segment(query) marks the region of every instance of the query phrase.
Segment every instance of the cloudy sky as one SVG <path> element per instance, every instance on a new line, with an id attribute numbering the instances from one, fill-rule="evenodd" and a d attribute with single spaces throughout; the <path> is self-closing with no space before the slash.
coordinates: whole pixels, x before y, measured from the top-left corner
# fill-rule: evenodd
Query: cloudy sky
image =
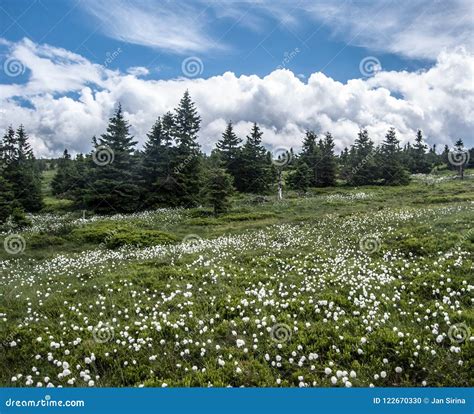
<path id="1" fill-rule="evenodd" d="M 413 139 L 418 128 L 422 129 L 428 142 L 441 146 L 462 138 L 467 146 L 474 146 L 474 2 L 470 0 L 331 1 L 327 0 L 195 0 L 191 1 L 155 0 L 0 0 L 0 129 L 24 123 L 30 135 L 37 157 L 58 156 L 66 147 L 74 153 L 90 151 L 91 136 L 102 134 L 117 103 L 121 102 L 137 139 L 141 144 L 156 117 L 175 107 L 184 91 L 188 88 L 203 119 L 200 141 L 204 150 L 209 151 L 229 120 L 233 121 L 239 134 L 244 137 L 255 120 L 264 128 L 264 142 L 269 148 L 286 147 L 299 148 L 305 129 L 313 129 L 320 133 L 331 130 L 339 150 L 353 142 L 359 128 L 367 128 L 375 141 L 381 141 L 387 129 L 394 126 L 403 142 Z"/>

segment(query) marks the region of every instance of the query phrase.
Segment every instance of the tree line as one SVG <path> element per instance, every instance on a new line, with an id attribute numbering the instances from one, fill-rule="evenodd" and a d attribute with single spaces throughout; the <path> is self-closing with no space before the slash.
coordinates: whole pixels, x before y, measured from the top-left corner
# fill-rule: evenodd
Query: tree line
<path id="1" fill-rule="evenodd" d="M 437 166 L 445 164 L 448 168 L 458 169 L 461 176 L 465 167 L 473 167 L 473 149 L 469 150 L 465 163 L 459 164 L 449 162 L 450 150 L 447 145 L 441 154 L 437 153 L 436 146 L 429 147 L 425 144 L 421 130 L 417 132 L 413 145 L 409 143 L 401 147 L 394 128 L 390 128 L 381 144 L 376 146 L 365 129 L 360 130 L 353 144 L 336 155 L 334 139 L 329 131 L 321 137 L 309 129 L 304 135 L 301 153 L 295 154 L 291 148 L 274 158 L 262 143 L 263 132 L 255 122 L 244 141 L 238 137 L 231 121 L 226 127 L 211 154 L 202 153 L 198 141 L 201 119 L 187 90 L 175 110 L 158 117 L 148 134 L 143 150 L 139 152 L 120 104 L 110 119 L 105 133 L 92 139 L 92 151 L 88 154 L 79 154 L 73 159 L 66 148 L 61 159 L 53 161 L 56 171 L 51 186 L 54 196 L 72 200 L 75 208 L 106 214 L 115 213 L 127 213 L 160 207 L 191 207 L 207 203 L 212 205 L 216 214 L 227 211 L 229 196 L 235 191 L 243 193 L 268 194 L 284 186 L 304 194 L 310 187 L 327 187 L 343 183 L 350 186 L 371 185 L 403 185 L 409 183 L 410 173 L 428 173 Z M 45 168 L 43 160 L 35 160 L 24 126 L 20 126 L 16 131 L 11 126 L 7 129 L 0 147 L 0 223 L 10 219 L 20 223 L 25 220 L 23 212 L 39 212 L 43 206 L 41 191 L 41 170 Z M 460 139 L 454 146 L 459 151 L 465 151 Z"/>

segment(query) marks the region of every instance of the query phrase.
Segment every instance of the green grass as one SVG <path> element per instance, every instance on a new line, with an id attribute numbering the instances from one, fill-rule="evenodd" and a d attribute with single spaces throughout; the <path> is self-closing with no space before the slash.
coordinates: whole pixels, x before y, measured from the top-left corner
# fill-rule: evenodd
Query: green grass
<path id="1" fill-rule="evenodd" d="M 45 385 L 45 376 L 56 386 L 87 386 L 92 379 L 95 386 L 300 386 L 332 386 L 331 377 L 336 375 L 338 387 L 348 380 L 354 386 L 473 386 L 471 371 L 474 358 L 472 336 L 474 313 L 472 306 L 474 180 L 444 180 L 431 185 L 415 180 L 407 187 L 376 187 L 313 189 L 304 199 L 287 192 L 283 201 L 270 197 L 258 203 L 252 195 L 235 197 L 231 213 L 215 218 L 207 208 L 184 210 L 163 210 L 127 216 L 95 217 L 67 211 L 69 207 L 51 197 L 54 215 L 33 217 L 33 227 L 17 235 L 24 239 L 24 251 L 16 256 L 1 250 L 0 324 L 1 332 L 0 381 L 3 386 Z M 61 378 L 65 365 L 70 372 Z"/>

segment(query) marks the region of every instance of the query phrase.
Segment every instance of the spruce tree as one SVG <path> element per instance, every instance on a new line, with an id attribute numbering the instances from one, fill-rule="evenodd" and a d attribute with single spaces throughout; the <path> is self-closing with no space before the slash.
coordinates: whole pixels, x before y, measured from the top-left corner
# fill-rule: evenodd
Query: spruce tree
<path id="1" fill-rule="evenodd" d="M 173 177 L 175 184 L 176 194 L 181 205 L 186 206 L 194 206 L 198 204 L 200 200 L 202 178 L 201 171 L 201 154 L 199 145 L 197 141 L 201 120 L 194 103 L 191 99 L 189 92 L 186 90 L 178 106 L 175 110 L 174 121 L 174 134 L 177 146 L 173 160 Z"/>
<path id="2" fill-rule="evenodd" d="M 216 215 L 222 214 L 227 212 L 230 206 L 229 198 L 233 192 L 232 181 L 232 176 L 223 169 L 220 168 L 212 170 L 207 182 L 207 192 L 209 201 L 213 207 L 214 213 Z"/>
<path id="3" fill-rule="evenodd" d="M 15 133 L 12 127 L 9 127 L 3 139 L 4 166 L 3 177 L 10 183 L 15 199 L 24 210 L 28 212 L 38 212 L 43 206 L 42 199 L 40 174 L 35 165 L 34 155 L 28 140 L 28 135 L 21 124 Z"/>
<path id="4" fill-rule="evenodd" d="M 454 146 L 455 148 L 452 157 L 452 164 L 456 166 L 458 170 L 459 175 L 461 179 L 464 179 L 464 170 L 468 160 L 469 152 L 464 148 L 464 144 L 462 140 L 458 139 Z"/>
<path id="5" fill-rule="evenodd" d="M 387 133 L 380 149 L 380 155 L 378 158 L 378 170 L 383 183 L 387 185 L 403 185 L 409 183 L 409 177 L 408 173 L 404 168 L 401 162 L 401 152 L 398 139 L 394 128 L 390 128 Z"/>
<path id="6" fill-rule="evenodd" d="M 303 194 L 306 193 L 311 183 L 312 173 L 305 161 L 299 160 L 296 169 L 288 175 L 288 183 L 291 188 L 298 191 L 298 192 Z"/>
<path id="7" fill-rule="evenodd" d="M 348 182 L 352 185 L 369 185 L 376 182 L 377 178 L 376 153 L 373 142 L 370 138 L 366 129 L 364 129 L 359 131 L 358 136 L 354 143 L 352 154 L 350 158 L 350 165 Z"/>
<path id="8" fill-rule="evenodd" d="M 234 132 L 231 120 L 227 125 L 221 139 L 216 143 L 217 151 L 221 158 L 224 167 L 232 176 L 236 183 L 239 179 L 239 174 L 241 158 L 241 149 L 240 145 L 242 141 Z"/>
<path id="9" fill-rule="evenodd" d="M 321 155 L 317 143 L 317 136 L 315 132 L 307 129 L 302 146 L 302 150 L 300 156 L 302 162 L 306 163 L 310 170 L 311 174 L 310 181 L 309 185 L 313 187 L 317 185 L 318 177 L 318 165 L 320 161 Z"/>
<path id="10" fill-rule="evenodd" d="M 429 173 L 431 170 L 431 166 L 428 160 L 427 154 L 426 153 L 427 145 L 425 145 L 423 140 L 422 131 L 418 129 L 415 141 L 415 143 L 412 148 L 412 164 L 411 173 Z"/>
<path id="11" fill-rule="evenodd" d="M 128 212 L 134 212 L 140 207 L 139 202 L 140 186 L 139 188 L 138 160 L 134 153 L 134 145 L 137 143 L 129 133 L 130 126 L 124 117 L 120 103 L 118 108 L 109 121 L 107 132 L 98 139 L 93 139 L 94 148 L 90 158 L 90 167 L 88 173 L 88 183 L 84 193 L 83 203 L 88 208 L 100 213 Z"/>
<path id="12" fill-rule="evenodd" d="M 148 139 L 145 144 L 141 171 L 143 186 L 143 198 L 145 206 L 151 208 L 162 206 L 177 205 L 174 185 L 176 185 L 172 176 L 172 160 L 174 153 L 174 149 L 171 144 L 173 139 L 172 134 L 174 122 L 172 115 L 168 113 L 162 119 L 158 118 L 151 130 L 147 135 Z"/>
<path id="13" fill-rule="evenodd" d="M 240 181 L 239 179 L 240 186 L 239 191 L 250 193 L 264 193 L 268 191 L 270 178 L 271 160 L 265 148 L 262 144 L 262 137 L 263 133 L 255 122 L 250 133 L 247 137 L 246 141 L 242 149 L 242 155 L 241 170 L 239 171 Z"/>
<path id="14" fill-rule="evenodd" d="M 51 186 L 53 194 L 59 196 L 67 198 L 70 194 L 70 191 L 74 189 L 76 176 L 75 171 L 75 165 L 67 149 L 65 149 L 63 153 L 63 157 L 58 161 L 57 167 L 57 171 L 51 183 Z"/>
<path id="15" fill-rule="evenodd" d="M 324 140 L 320 140 L 318 144 L 319 149 L 320 159 L 318 163 L 316 168 L 317 174 L 316 181 L 316 185 L 320 187 L 334 186 L 336 182 L 337 165 L 337 161 L 334 152 L 334 146 L 335 146 L 333 138 L 330 132 L 326 132 Z"/>

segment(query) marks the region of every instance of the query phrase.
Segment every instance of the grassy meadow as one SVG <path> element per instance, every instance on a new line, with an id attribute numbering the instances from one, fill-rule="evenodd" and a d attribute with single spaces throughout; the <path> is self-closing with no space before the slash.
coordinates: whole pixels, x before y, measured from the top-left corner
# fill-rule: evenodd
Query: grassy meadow
<path id="1" fill-rule="evenodd" d="M 303 197 L 287 192 L 281 202 L 274 197 L 240 196 L 233 199 L 232 212 L 215 218 L 208 208 L 155 210 L 129 215 L 95 216 L 87 212 L 72 212 L 67 201 L 53 198 L 49 186 L 53 171 L 47 171 L 42 182 L 47 205 L 44 213 L 30 216 L 32 226 L 22 230 L 3 230 L 0 258 L 0 382 L 2 386 L 85 387 L 130 386 L 299 387 L 473 386 L 474 338 L 473 284 L 474 264 L 474 173 L 468 171 L 465 181 L 454 179 L 450 173 L 414 177 L 408 186 L 315 189 Z"/>

